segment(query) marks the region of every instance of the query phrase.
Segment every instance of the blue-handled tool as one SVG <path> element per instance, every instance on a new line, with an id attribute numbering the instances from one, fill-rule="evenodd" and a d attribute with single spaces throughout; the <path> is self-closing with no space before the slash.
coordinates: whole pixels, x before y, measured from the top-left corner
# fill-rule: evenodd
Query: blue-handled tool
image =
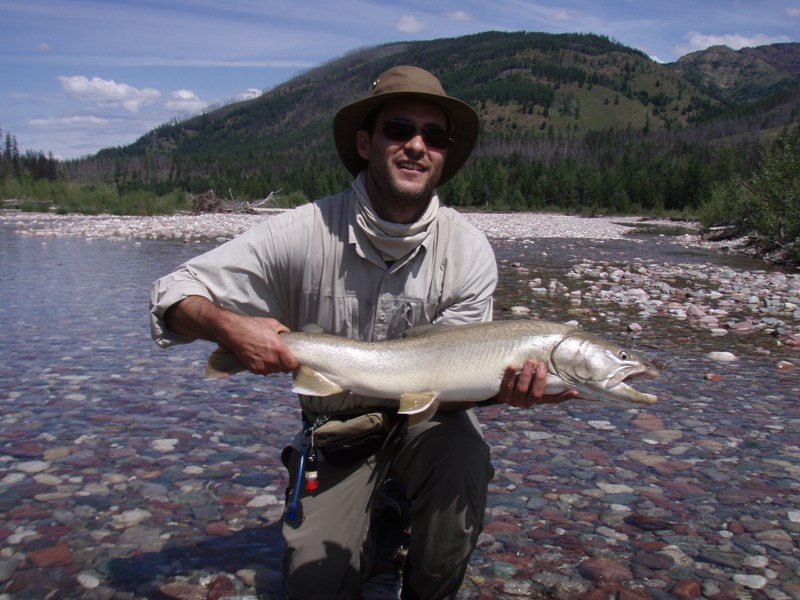
<path id="1" fill-rule="evenodd" d="M 307 449 L 307 445 L 304 443 L 301 448 L 297 475 L 296 478 L 291 502 L 286 515 L 286 520 L 291 523 L 293 522 L 297 522 L 297 511 L 299 503 L 299 497 L 304 477 L 305 466 Z"/>

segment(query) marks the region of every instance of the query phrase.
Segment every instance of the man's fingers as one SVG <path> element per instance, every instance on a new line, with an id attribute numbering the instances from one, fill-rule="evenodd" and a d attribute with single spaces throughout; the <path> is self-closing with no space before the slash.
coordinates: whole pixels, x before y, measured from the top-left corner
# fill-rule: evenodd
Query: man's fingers
<path id="1" fill-rule="evenodd" d="M 534 374 L 538 380 L 539 374 L 534 372 L 537 370 L 534 361 L 526 360 L 516 380 L 516 389 L 520 394 L 527 395 L 531 387 L 531 384 L 534 380 Z"/>

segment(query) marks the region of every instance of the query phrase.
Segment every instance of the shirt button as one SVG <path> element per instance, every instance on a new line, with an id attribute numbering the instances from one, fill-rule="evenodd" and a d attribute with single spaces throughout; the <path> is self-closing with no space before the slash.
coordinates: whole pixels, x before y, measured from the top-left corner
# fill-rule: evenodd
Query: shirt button
<path id="1" fill-rule="evenodd" d="M 386 314 L 384 313 L 380 313 L 379 318 L 381 322 L 385 322 L 386 318 Z"/>

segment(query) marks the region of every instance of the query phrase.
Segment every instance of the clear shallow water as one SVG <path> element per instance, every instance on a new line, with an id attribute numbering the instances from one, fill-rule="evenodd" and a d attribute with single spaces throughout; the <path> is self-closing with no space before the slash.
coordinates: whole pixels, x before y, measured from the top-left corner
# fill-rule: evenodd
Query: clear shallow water
<path id="1" fill-rule="evenodd" d="M 171 352 L 156 347 L 149 334 L 149 284 L 185 260 L 209 248 L 210 244 L 191 243 L 88 240 L 71 237 L 39 239 L 16 235 L 0 227 L 0 319 L 3 342 L 0 351 L 0 389 L 5 394 L 0 403 L 0 414 L 6 415 L 5 425 L 16 423 L 30 435 L 53 428 L 65 444 L 94 414 L 100 423 L 108 415 L 134 418 L 131 426 L 150 430 L 154 440 L 172 423 L 194 427 L 195 423 L 181 423 L 180 410 L 197 410 L 208 403 L 228 403 L 241 392 L 251 398 L 266 394 L 260 378 L 247 376 L 222 382 L 204 380 L 202 375 L 205 359 L 213 347 L 202 341 Z M 269 381 L 276 394 L 286 393 L 286 377 L 276 376 Z M 23 407 L 38 415 L 36 423 L 27 421 Z M 164 411 L 176 413 L 165 418 Z"/>
<path id="2" fill-rule="evenodd" d="M 149 285 L 185 260 L 214 246 L 210 243 L 183 243 L 168 241 L 125 241 L 89 240 L 73 237 L 39 238 L 16 235 L 9 227 L 0 228 L 0 319 L 3 335 L 1 370 L 4 389 L 27 393 L 26 385 L 43 386 L 48 373 L 73 377 L 84 386 L 94 386 L 100 405 L 125 405 L 133 386 L 140 398 L 148 398 L 167 385 L 203 391 L 226 389 L 246 380 L 251 387 L 254 382 L 246 377 L 224 383 L 203 380 L 199 375 L 211 345 L 201 342 L 168 351 L 157 348 L 150 339 L 148 316 Z M 610 312 L 622 318 L 621 325 L 609 325 L 604 317 L 609 307 L 571 309 L 561 295 L 532 299 L 527 283 L 533 277 L 564 279 L 564 272 L 586 257 L 627 265 L 635 260 L 707 263 L 709 259 L 726 265 L 760 267 L 759 263 L 736 257 L 717 256 L 708 251 L 642 238 L 630 241 L 545 240 L 494 243 L 501 269 L 501 281 L 496 297 L 499 317 L 509 316 L 503 310 L 513 305 L 528 305 L 543 318 L 555 320 L 576 319 L 593 331 L 626 339 L 625 324 L 637 319 L 635 313 Z M 741 350 L 754 345 L 754 337 L 733 336 L 721 341 L 674 320 L 646 324 L 645 331 L 631 342 L 653 347 L 655 336 L 658 349 L 667 352 L 663 362 L 673 362 L 670 345 L 685 350 L 690 339 L 695 352 L 713 349 Z M 768 337 L 755 337 L 755 343 L 773 343 Z M 762 360 L 764 368 L 771 367 L 775 360 Z M 273 380 L 254 380 L 272 387 Z"/>
<path id="3" fill-rule="evenodd" d="M 224 571 L 230 575 L 247 563 L 261 568 L 257 590 L 266 597 L 279 598 L 280 538 L 276 524 L 286 483 L 278 452 L 297 427 L 298 412 L 285 376 L 262 378 L 246 375 L 213 382 L 200 376 L 211 345 L 202 342 L 164 352 L 150 340 L 148 317 L 149 283 L 211 244 L 24 237 L 0 226 L 0 481 L 0 510 L 13 531 L 55 531 L 71 550 L 71 566 L 39 569 L 67 589 L 69 571 L 91 572 L 111 591 L 142 594 L 142 584 Z M 800 378 L 799 371 L 777 372 L 779 358 L 797 359 L 798 353 L 777 347 L 766 333 L 718 339 L 690 324 L 664 318 L 650 319 L 636 337 L 625 330 L 635 313 L 611 308 L 620 323 L 608 323 L 609 307 L 570 308 L 561 296 L 532 300 L 527 282 L 534 277 L 563 279 L 563 272 L 586 257 L 624 264 L 643 258 L 658 262 L 722 262 L 734 268 L 759 268 L 758 264 L 648 238 L 630 241 L 598 242 L 563 240 L 495 244 L 502 271 L 497 297 L 498 317 L 508 317 L 507 307 L 527 304 L 545 319 L 576 318 L 586 326 L 643 350 L 663 366 L 661 377 L 645 387 L 661 400 L 645 412 L 662 424 L 653 431 L 635 424 L 640 412 L 578 402 L 531 411 L 484 409 L 481 414 L 497 468 L 487 519 L 488 538 L 476 552 L 462 596 L 468 599 L 494 585 L 502 599 L 502 579 L 515 572 L 514 561 L 541 555 L 544 544 L 551 562 L 525 568 L 563 573 L 586 558 L 586 551 L 554 530 L 582 524 L 575 536 L 586 534 L 586 514 L 604 515 L 613 502 L 645 512 L 657 509 L 686 526 L 672 541 L 690 555 L 705 543 L 719 549 L 719 532 L 744 515 L 786 526 L 788 512 L 800 510 Z M 134 544 L 119 533 L 119 516 L 138 508 L 151 514 Z M 643 539 L 632 537 L 601 548 L 625 563 Z M 0 536 L 0 547 L 27 553 L 43 545 L 41 535 L 30 542 Z M 25 474 L 19 464 L 42 460 L 57 484 Z M 704 356 L 710 350 L 734 350 L 743 357 L 733 364 L 714 363 Z M 599 481 L 627 486 L 634 491 L 604 497 L 592 486 Z M 773 569 L 793 551 L 768 548 Z M 255 508 L 234 499 L 272 496 Z M 729 581 L 733 573 L 716 570 L 707 577 Z M 209 525 L 222 522 L 230 532 L 209 531 Z M 791 563 L 786 559 L 783 579 L 792 581 Z M 720 375 L 719 382 L 704 379 L 710 371 Z M 155 443 L 175 439 L 173 450 Z M 591 534 L 591 544 L 601 544 L 602 535 Z"/>

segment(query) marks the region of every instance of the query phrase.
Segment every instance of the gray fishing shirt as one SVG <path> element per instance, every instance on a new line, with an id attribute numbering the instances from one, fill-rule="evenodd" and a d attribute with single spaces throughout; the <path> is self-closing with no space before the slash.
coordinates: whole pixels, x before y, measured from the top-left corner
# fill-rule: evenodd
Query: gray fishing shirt
<path id="1" fill-rule="evenodd" d="M 268 218 L 233 240 L 188 261 L 153 284 L 151 298 L 151 330 L 156 343 L 163 347 L 193 341 L 170 330 L 164 322 L 164 314 L 171 305 L 189 296 L 203 296 L 220 307 L 246 315 L 274 318 L 295 331 L 315 322 L 327 332 L 360 340 L 377 341 L 401 337 L 407 328 L 428 323 L 459 324 L 492 320 L 492 296 L 498 279 L 495 257 L 486 237 L 456 211 L 442 206 L 422 243 L 403 258 L 387 266 L 356 223 L 355 192 L 350 189 Z M 346 394 L 337 400 L 303 397 L 304 408 L 317 414 L 348 411 L 365 403 Z M 393 405 L 383 400 L 368 404 Z"/>

